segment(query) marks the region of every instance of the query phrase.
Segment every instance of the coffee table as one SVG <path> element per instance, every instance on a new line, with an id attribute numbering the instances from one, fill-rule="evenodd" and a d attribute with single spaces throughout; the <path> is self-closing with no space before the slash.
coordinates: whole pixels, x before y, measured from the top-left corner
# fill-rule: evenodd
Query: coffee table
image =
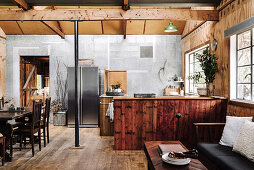
<path id="1" fill-rule="evenodd" d="M 179 141 L 146 141 L 144 145 L 144 149 L 148 163 L 148 169 L 151 170 L 192 170 L 207 170 L 207 168 L 197 159 L 191 159 L 191 162 L 187 165 L 180 165 L 182 166 L 176 165 L 172 165 L 164 162 L 158 152 L 157 148 L 159 144 L 179 144 L 187 151 L 189 150 Z"/>

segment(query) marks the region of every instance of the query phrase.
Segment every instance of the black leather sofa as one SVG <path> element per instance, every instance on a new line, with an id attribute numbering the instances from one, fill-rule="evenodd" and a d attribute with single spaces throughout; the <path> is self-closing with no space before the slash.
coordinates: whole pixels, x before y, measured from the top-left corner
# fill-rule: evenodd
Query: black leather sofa
<path id="1" fill-rule="evenodd" d="M 219 144 L 219 140 L 220 140 L 225 123 L 194 123 L 196 130 L 197 149 L 199 152 L 199 159 L 208 169 L 209 170 L 254 170 L 254 162 L 251 161 L 241 155 L 237 153 L 232 151 L 232 147 L 223 146 Z M 208 134 L 207 133 L 215 135 L 215 136 L 210 137 L 209 136 L 210 140 L 206 141 L 200 139 L 204 133 Z M 209 133 L 209 129 L 211 129 L 212 126 L 214 130 L 212 133 Z M 203 127 L 203 134 L 199 134 L 199 132 Z M 205 130 L 205 128 L 209 128 L 208 129 Z M 217 129 L 218 131 L 215 130 Z M 204 140 L 204 135 L 203 138 Z"/>
<path id="2" fill-rule="evenodd" d="M 197 148 L 200 154 L 206 157 L 211 162 L 219 169 L 226 170 L 254 170 L 254 162 L 251 161 L 237 153 L 233 152 L 231 147 L 223 146 L 219 144 L 209 143 L 204 143 L 200 142 L 197 144 Z"/>

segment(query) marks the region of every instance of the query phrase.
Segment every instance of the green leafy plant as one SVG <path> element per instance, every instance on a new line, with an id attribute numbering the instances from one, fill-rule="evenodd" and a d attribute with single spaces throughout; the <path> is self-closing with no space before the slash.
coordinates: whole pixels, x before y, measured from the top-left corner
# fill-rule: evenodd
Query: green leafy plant
<path id="1" fill-rule="evenodd" d="M 121 87 L 121 83 L 119 82 L 118 82 L 114 85 L 112 85 L 112 89 L 119 89 Z"/>
<path id="2" fill-rule="evenodd" d="M 216 72 L 218 72 L 217 62 L 217 58 L 216 58 L 215 54 L 211 54 L 209 49 L 207 46 L 206 48 L 203 52 L 203 54 L 200 54 L 196 53 L 195 56 L 198 60 L 202 69 L 204 72 L 205 77 L 205 81 L 208 85 L 208 83 L 212 83 L 214 81 Z"/>
<path id="3" fill-rule="evenodd" d="M 196 83 L 200 82 L 199 81 L 201 77 L 202 79 L 202 74 L 200 72 L 196 72 L 196 73 L 190 76 L 187 77 L 189 78 L 187 79 L 192 80 Z"/>

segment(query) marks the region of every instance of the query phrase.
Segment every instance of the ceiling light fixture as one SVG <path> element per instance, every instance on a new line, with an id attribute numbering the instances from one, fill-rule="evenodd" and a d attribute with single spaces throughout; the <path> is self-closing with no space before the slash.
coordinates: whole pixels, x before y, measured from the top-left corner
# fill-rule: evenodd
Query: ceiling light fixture
<path id="1" fill-rule="evenodd" d="M 171 21 L 169 25 L 170 26 L 167 26 L 164 30 L 164 32 L 174 32 L 178 31 L 178 28 L 176 26 L 175 27 Z"/>

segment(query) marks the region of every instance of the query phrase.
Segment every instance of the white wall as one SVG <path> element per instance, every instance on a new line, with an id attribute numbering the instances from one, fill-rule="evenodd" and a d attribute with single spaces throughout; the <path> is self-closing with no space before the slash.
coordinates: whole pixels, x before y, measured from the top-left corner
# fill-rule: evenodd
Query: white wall
<path id="1" fill-rule="evenodd" d="M 133 95 L 133 93 L 155 93 L 158 95 L 163 95 L 163 89 L 168 85 L 175 85 L 171 78 L 176 74 L 180 76 L 181 74 L 182 63 L 181 58 L 181 35 L 129 35 L 124 40 L 122 35 L 82 35 L 78 38 L 80 42 L 79 46 L 80 58 L 89 58 L 94 59 L 96 67 L 98 66 L 102 75 L 104 69 L 119 70 L 127 70 L 127 87 L 128 95 Z M 7 98 L 15 97 L 15 105 L 19 105 L 20 92 L 19 91 L 19 55 L 50 55 L 50 88 L 51 96 L 54 100 L 55 96 L 54 91 L 56 85 L 55 82 L 55 75 L 56 59 L 60 60 L 65 64 L 69 66 L 74 66 L 74 37 L 71 35 L 67 35 L 65 39 L 61 39 L 59 36 L 53 35 L 7 35 L 7 76 L 6 81 L 7 91 Z M 153 58 L 140 58 L 140 46 L 153 46 Z M 63 64 L 61 71 L 66 75 L 66 70 Z M 165 65 L 164 72 L 157 73 Z"/>

